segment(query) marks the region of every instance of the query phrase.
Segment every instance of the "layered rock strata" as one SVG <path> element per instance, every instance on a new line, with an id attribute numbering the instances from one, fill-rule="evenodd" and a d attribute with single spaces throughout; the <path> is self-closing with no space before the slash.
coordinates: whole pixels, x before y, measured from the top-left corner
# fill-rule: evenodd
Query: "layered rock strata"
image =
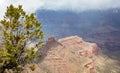
<path id="1" fill-rule="evenodd" d="M 41 48 L 37 54 L 42 54 L 42 58 L 38 63 L 36 66 L 40 68 L 36 68 L 35 71 L 30 71 L 30 73 L 36 73 L 34 72 L 41 73 L 96 73 L 96 70 L 94 64 L 95 60 L 94 55 L 97 54 L 98 50 L 98 48 L 96 44 L 94 43 L 85 42 L 83 39 L 77 36 L 72 36 L 60 39 L 57 42 L 53 36 L 49 38 L 48 39 L 48 40 L 45 45 Z"/>

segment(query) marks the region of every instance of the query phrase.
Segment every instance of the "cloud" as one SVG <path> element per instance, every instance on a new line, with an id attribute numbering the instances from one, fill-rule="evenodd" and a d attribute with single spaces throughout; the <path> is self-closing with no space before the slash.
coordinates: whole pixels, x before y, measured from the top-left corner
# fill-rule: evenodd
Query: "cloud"
<path id="1" fill-rule="evenodd" d="M 50 1 L 44 0 L 45 5 L 43 7 L 46 9 L 50 9 L 55 10 L 64 9 L 62 10 L 66 9 L 75 11 L 79 11 L 91 9 L 103 9 L 110 8 L 119 7 L 120 5 L 120 1 L 118 0 L 48 0 Z"/>
<path id="2" fill-rule="evenodd" d="M 42 1 L 38 0 L 0 0 L 0 20 L 2 18 L 6 10 L 7 6 L 10 6 L 8 5 L 12 4 L 17 7 L 18 5 L 22 5 L 24 10 L 28 12 L 27 13 L 35 12 L 36 9 L 43 6 L 44 4 Z"/>
<path id="3" fill-rule="evenodd" d="M 84 10 L 95 9 L 106 9 L 111 8 L 120 7 L 120 0 L 0 0 L 0 11 L 1 9 L 0 14 L 0 19 L 2 15 L 3 17 L 3 15 L 5 11 L 7 6 L 11 4 L 15 5 L 16 6 L 20 4 L 21 5 L 23 5 L 24 10 L 28 12 L 28 13 L 31 12 L 35 12 L 35 10 L 39 8 L 43 9 L 58 10 L 71 10 L 75 12 L 79 12 Z"/>

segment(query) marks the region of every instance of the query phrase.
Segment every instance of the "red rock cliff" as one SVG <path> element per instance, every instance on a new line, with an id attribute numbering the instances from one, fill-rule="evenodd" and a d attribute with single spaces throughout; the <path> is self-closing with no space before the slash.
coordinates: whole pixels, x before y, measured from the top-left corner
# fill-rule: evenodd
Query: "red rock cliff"
<path id="1" fill-rule="evenodd" d="M 94 67 L 94 63 L 95 59 L 94 58 L 94 54 L 98 52 L 98 48 L 96 44 L 94 43 L 85 42 L 83 39 L 77 36 L 73 36 L 60 39 L 57 42 L 53 36 L 49 38 L 48 39 L 48 40 L 45 46 L 42 47 L 38 53 L 39 54 L 43 54 L 43 58 L 42 61 L 39 62 L 37 66 L 38 66 L 40 67 L 36 69 L 33 73 L 35 72 L 39 73 L 43 72 L 41 73 L 47 73 L 45 72 L 50 73 L 96 73 L 96 71 Z M 29 72 L 32 73 L 32 71 Z"/>

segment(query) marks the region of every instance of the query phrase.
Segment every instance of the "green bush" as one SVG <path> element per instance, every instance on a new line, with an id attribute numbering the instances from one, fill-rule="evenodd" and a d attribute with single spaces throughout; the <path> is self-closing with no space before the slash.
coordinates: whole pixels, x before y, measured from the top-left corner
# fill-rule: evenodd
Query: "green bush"
<path id="1" fill-rule="evenodd" d="M 0 21 L 1 25 L 2 23 L 1 28 L 2 26 L 1 31 L 1 39 L 0 39 L 2 43 L 1 44 L 2 46 L 0 48 L 0 73 L 4 73 L 7 70 L 12 70 L 16 72 L 22 71 L 21 70 L 22 68 L 20 69 L 19 67 L 24 67 L 26 64 L 33 63 L 33 59 L 36 57 L 36 53 L 35 48 L 39 48 L 43 43 L 43 39 L 44 35 L 43 31 L 41 30 L 42 26 L 41 28 L 41 23 L 37 20 L 33 13 L 29 14 L 29 15 L 24 11 L 23 10 L 21 5 L 17 6 L 19 7 L 13 7 L 15 6 L 11 5 L 7 7 L 7 11 L 5 13 L 4 18 Z M 33 41 L 38 41 L 35 47 L 27 47 L 31 42 L 35 42 Z"/>

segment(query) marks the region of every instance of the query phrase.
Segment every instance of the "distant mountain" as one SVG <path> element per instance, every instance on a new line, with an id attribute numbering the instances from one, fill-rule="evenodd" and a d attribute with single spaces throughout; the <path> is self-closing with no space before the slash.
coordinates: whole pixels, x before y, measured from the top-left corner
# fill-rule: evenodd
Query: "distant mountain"
<path id="1" fill-rule="evenodd" d="M 63 24 L 73 25 L 73 24 L 75 25 L 76 23 L 76 25 L 85 23 L 88 24 L 88 23 L 94 25 L 96 25 L 100 23 L 105 23 L 103 24 L 107 23 L 111 23 L 109 25 L 115 26 L 117 27 L 119 26 L 120 28 L 120 19 L 119 21 L 120 17 L 120 9 L 110 9 L 108 10 L 102 10 L 104 11 L 98 10 L 84 11 L 85 12 L 76 13 L 68 11 L 59 11 L 43 10 L 37 10 L 36 13 L 37 18 L 45 24 L 53 24 L 58 26 L 58 24 L 62 25 Z"/>
<path id="2" fill-rule="evenodd" d="M 106 49 L 113 51 L 120 50 L 120 45 L 119 47 L 120 42 L 118 41 L 120 41 L 119 36 L 120 38 L 120 9 L 118 8 L 113 8 L 115 9 L 101 10 L 91 10 L 78 13 L 76 13 L 68 11 L 58 11 L 44 10 L 40 10 L 38 9 L 35 14 L 36 14 L 36 16 L 41 22 L 43 26 L 43 30 L 45 31 L 47 37 L 51 35 L 55 35 L 57 38 L 58 39 L 64 37 L 73 35 L 77 35 L 82 37 L 87 41 L 96 42 L 103 50 Z"/>

